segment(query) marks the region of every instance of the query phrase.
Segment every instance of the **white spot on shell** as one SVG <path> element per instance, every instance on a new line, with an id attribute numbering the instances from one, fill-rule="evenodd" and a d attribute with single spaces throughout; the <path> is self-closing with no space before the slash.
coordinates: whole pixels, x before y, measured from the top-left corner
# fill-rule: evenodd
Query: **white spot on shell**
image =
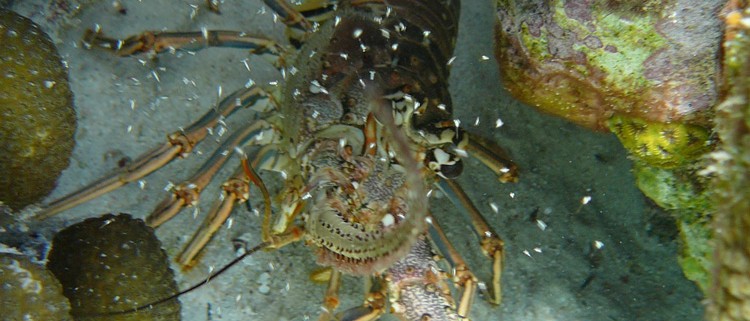
<path id="1" fill-rule="evenodd" d="M 393 225 L 394 223 L 395 225 L 395 219 L 393 215 L 389 213 L 388 213 L 381 219 L 381 223 L 382 223 L 384 227 L 388 227 Z"/>

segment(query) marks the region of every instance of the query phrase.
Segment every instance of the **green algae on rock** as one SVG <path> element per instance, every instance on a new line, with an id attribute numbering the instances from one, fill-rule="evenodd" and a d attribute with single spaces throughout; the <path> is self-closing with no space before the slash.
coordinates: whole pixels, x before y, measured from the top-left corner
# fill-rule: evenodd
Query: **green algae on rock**
<path id="1" fill-rule="evenodd" d="M 711 290 L 711 272 L 713 268 L 713 239 L 714 235 L 712 230 L 710 218 L 706 218 L 705 220 L 697 221 L 693 223 L 686 221 L 677 221 L 680 240 L 680 252 L 678 261 L 686 278 L 692 281 L 706 294 Z"/>
<path id="2" fill-rule="evenodd" d="M 63 291 L 71 303 L 71 314 L 78 320 L 105 320 L 109 321 L 150 320 L 180 320 L 180 306 L 178 300 L 171 300 L 149 308 L 130 313 L 118 314 L 113 313 L 131 309 L 166 298 L 178 291 L 173 273 L 169 266 L 167 257 L 154 233 L 152 228 L 146 226 L 143 221 L 126 214 L 114 215 L 108 214 L 101 217 L 88 219 L 59 232 L 54 238 L 52 248 L 48 257 L 48 267 L 57 277 L 63 285 Z"/>
<path id="3" fill-rule="evenodd" d="M 709 180 L 697 172 L 705 166 L 701 161 L 691 166 L 668 169 L 652 166 L 644 162 L 636 160 L 633 169 L 637 185 L 643 193 L 661 207 L 669 211 L 676 221 L 680 238 L 680 254 L 678 261 L 686 277 L 697 284 L 705 294 L 709 287 L 709 277 L 712 266 L 712 248 L 711 214 L 715 207 L 709 194 L 710 185 Z"/>
<path id="4" fill-rule="evenodd" d="M 620 1 L 568 1 L 498 0 L 497 15 L 499 19 L 496 41 L 496 53 L 506 89 L 521 101 L 589 128 L 607 130 L 607 121 L 614 113 L 640 118 L 650 122 L 679 122 L 708 126 L 717 91 L 714 80 L 718 70 L 718 55 L 721 24 L 716 14 L 723 1 L 683 0 L 634 2 Z"/>
<path id="5" fill-rule="evenodd" d="M 74 136 L 76 125 L 76 117 L 73 108 L 73 98 L 68 84 L 67 71 L 54 45 L 48 36 L 31 20 L 4 9 L 0 9 L 0 85 L 0 187 L 0 201 L 17 210 L 25 206 L 38 201 L 52 190 L 59 175 L 68 166 L 74 143 Z"/>
<path id="6" fill-rule="evenodd" d="M 70 315 L 70 306 L 67 298 L 63 296 L 60 282 L 44 266 L 32 263 L 27 256 L 7 253 L 0 253 L 0 300 L 0 304 L 3 308 L 2 315 L 2 320 L 32 320 L 65 321 L 73 320 Z"/>
<path id="7" fill-rule="evenodd" d="M 708 179 L 696 172 L 701 168 L 701 164 L 694 167 L 685 167 L 674 169 L 666 169 L 655 167 L 639 161 L 635 161 L 633 168 L 636 183 L 640 190 L 662 208 L 669 210 L 678 210 L 682 212 L 697 213 L 710 213 L 713 209 L 713 205 L 708 191 L 709 187 Z M 694 221 L 682 214 L 678 214 L 678 219 L 683 220 Z"/>

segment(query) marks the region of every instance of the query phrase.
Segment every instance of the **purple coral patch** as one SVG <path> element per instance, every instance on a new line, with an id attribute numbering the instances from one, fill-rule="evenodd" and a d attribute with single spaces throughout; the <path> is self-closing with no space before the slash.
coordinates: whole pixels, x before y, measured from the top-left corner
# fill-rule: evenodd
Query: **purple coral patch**
<path id="1" fill-rule="evenodd" d="M 598 49 L 603 47 L 603 45 L 601 41 L 598 37 L 591 35 L 589 35 L 583 39 L 583 43 L 588 47 L 592 49 Z"/>
<path id="2" fill-rule="evenodd" d="M 662 81 L 674 72 L 674 67 L 671 61 L 672 53 L 664 49 L 660 49 L 647 58 L 643 63 L 644 70 L 643 74 L 646 79 Z"/>
<path id="3" fill-rule="evenodd" d="M 569 0 L 565 1 L 564 8 L 565 13 L 569 18 L 577 20 L 584 24 L 592 21 L 592 0 Z"/>

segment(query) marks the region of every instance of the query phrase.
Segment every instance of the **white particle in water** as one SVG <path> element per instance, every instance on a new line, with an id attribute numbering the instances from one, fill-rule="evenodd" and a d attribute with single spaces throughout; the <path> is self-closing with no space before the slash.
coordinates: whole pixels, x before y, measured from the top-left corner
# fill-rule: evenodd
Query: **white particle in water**
<path id="1" fill-rule="evenodd" d="M 539 228 L 543 231 L 546 230 L 547 225 L 544 221 L 540 220 L 536 220 L 536 223 Z"/>

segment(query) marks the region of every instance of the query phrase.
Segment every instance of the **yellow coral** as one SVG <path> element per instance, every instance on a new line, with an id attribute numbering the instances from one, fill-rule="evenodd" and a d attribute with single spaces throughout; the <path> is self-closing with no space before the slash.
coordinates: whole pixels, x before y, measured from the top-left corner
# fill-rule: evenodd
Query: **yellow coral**
<path id="1" fill-rule="evenodd" d="M 609 127 L 618 137 L 626 149 L 643 161 L 652 166 L 664 168 L 673 168 L 683 165 L 708 151 L 710 147 L 709 131 L 703 127 L 682 123 L 664 123 L 647 121 L 639 118 L 617 115 L 609 119 Z"/>

